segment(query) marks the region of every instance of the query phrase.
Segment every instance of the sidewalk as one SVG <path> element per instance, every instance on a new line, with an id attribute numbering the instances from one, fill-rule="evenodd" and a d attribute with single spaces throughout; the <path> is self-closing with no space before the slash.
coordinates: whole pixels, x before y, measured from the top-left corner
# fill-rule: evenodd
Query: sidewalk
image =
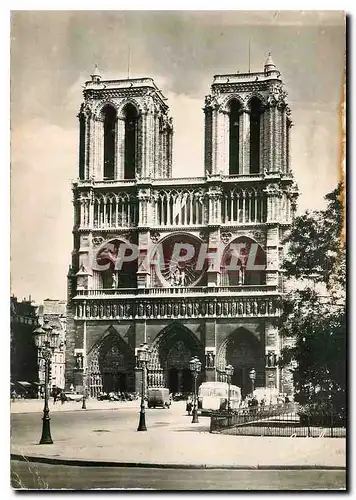
<path id="1" fill-rule="evenodd" d="M 91 399 L 86 401 L 87 410 L 108 410 L 122 408 L 136 408 L 140 404 L 136 401 L 99 401 L 95 399 Z M 24 399 L 11 402 L 11 413 L 26 413 L 43 412 L 44 400 L 34 399 Z M 49 408 L 51 412 L 73 411 L 82 410 L 82 401 L 68 401 L 63 404 L 58 400 L 54 405 L 52 397 L 49 402 Z"/>
<path id="2" fill-rule="evenodd" d="M 199 416 L 199 423 L 194 425 L 178 406 L 172 410 L 146 412 L 147 432 L 136 432 L 137 420 L 119 420 L 113 411 L 113 418 L 100 418 L 101 412 L 97 412 L 99 418 L 93 422 L 93 414 L 85 418 L 85 410 L 79 427 L 52 428 L 53 445 L 39 445 L 35 442 L 27 444 L 12 444 L 11 453 L 51 463 L 56 462 L 76 465 L 162 467 L 199 468 L 237 468 L 241 469 L 258 468 L 278 469 L 333 468 L 343 469 L 346 465 L 346 438 L 299 438 L 234 436 L 208 433 L 210 418 Z M 136 401 L 117 405 L 133 404 L 137 407 Z"/>

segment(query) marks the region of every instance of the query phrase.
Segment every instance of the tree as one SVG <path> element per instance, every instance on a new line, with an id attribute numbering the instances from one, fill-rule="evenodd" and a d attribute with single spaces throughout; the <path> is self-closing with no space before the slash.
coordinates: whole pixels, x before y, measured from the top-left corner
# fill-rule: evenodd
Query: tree
<path id="1" fill-rule="evenodd" d="M 287 347 L 283 348 L 280 365 L 292 365 L 296 400 L 302 403 L 331 404 L 339 409 L 345 409 L 346 393 L 346 305 L 345 301 L 346 281 L 346 265 L 345 242 L 342 236 L 343 232 L 344 211 L 342 202 L 343 188 L 341 182 L 336 189 L 324 197 L 328 202 L 326 210 L 308 212 L 301 216 L 295 218 L 286 241 L 288 250 L 283 265 L 285 276 L 289 282 L 290 290 L 285 296 L 282 303 L 282 313 L 280 319 L 280 330 L 286 341 Z"/>

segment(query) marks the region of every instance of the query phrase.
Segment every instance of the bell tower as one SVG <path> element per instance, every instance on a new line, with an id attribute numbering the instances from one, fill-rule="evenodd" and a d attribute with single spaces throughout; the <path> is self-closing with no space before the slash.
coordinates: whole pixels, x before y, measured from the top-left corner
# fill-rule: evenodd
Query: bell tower
<path id="1" fill-rule="evenodd" d="M 288 174 L 290 167 L 290 130 L 292 123 L 290 117 L 291 112 L 286 101 L 287 94 L 284 90 L 280 72 L 276 68 L 269 53 L 263 72 L 220 75 L 215 75 L 211 90 L 211 94 L 206 96 L 204 109 L 205 117 L 205 171 L 211 175 L 251 175 Z"/>
<path id="2" fill-rule="evenodd" d="M 120 181 L 141 178 L 167 178 L 171 176 L 172 162 L 172 138 L 173 132 L 172 121 L 168 114 L 168 108 L 166 100 L 151 78 L 128 79 L 106 81 L 102 79 L 97 65 L 90 80 L 85 83 L 83 94 L 84 98 L 79 114 L 80 135 L 79 158 L 79 176 L 81 180 L 91 179 Z"/>

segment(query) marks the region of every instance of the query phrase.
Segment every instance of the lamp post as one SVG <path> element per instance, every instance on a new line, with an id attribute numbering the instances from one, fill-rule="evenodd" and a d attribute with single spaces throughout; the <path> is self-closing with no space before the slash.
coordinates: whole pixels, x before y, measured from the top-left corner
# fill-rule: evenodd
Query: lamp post
<path id="1" fill-rule="evenodd" d="M 231 379 L 234 372 L 234 367 L 230 364 L 225 367 L 225 371 L 227 376 L 228 390 L 228 399 L 227 408 L 229 413 L 230 413 L 231 407 L 231 392 L 230 394 Z"/>
<path id="2" fill-rule="evenodd" d="M 147 375 L 147 364 L 149 360 L 150 352 L 148 344 L 141 344 L 140 348 L 138 348 L 137 354 L 138 358 L 138 362 L 142 369 L 142 382 L 141 397 L 140 414 L 139 423 L 137 431 L 147 431 L 145 419 L 145 387 Z"/>
<path id="3" fill-rule="evenodd" d="M 256 375 L 256 370 L 253 368 L 252 368 L 249 373 L 250 381 L 251 379 L 252 391 L 252 397 L 254 394 L 254 390 Z"/>
<path id="4" fill-rule="evenodd" d="M 199 422 L 198 417 L 198 413 L 197 408 L 198 404 L 197 399 L 198 399 L 197 392 L 197 378 L 199 373 L 201 372 L 201 368 L 202 364 L 199 359 L 200 358 L 194 357 L 190 360 L 189 366 L 194 378 L 194 400 L 193 409 L 192 416 L 193 414 L 192 423 L 197 423 Z"/>
<path id="5" fill-rule="evenodd" d="M 59 336 L 59 332 L 54 331 L 52 327 L 49 324 L 48 320 L 45 320 L 43 327 L 36 328 L 33 333 L 36 347 L 37 347 L 39 354 L 45 361 L 45 396 L 43 413 L 42 436 L 39 444 L 53 444 L 53 441 L 51 437 L 50 426 L 50 421 L 48 401 L 48 396 L 49 374 L 51 361 L 53 352 L 58 345 Z"/>
<path id="6" fill-rule="evenodd" d="M 86 367 L 84 364 L 83 371 L 83 391 L 82 406 L 81 408 L 83 409 L 87 409 L 86 406 L 87 386 L 87 379 L 86 381 L 87 373 Z"/>

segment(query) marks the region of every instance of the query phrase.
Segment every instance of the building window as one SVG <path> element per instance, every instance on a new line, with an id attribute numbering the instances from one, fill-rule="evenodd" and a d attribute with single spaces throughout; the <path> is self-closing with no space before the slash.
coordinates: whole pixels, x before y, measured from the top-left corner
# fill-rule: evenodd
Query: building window
<path id="1" fill-rule="evenodd" d="M 116 111 L 112 106 L 107 106 L 104 111 L 105 115 L 104 122 L 104 179 L 113 179 L 115 170 L 115 152 L 116 136 L 117 116 Z"/>
<path id="2" fill-rule="evenodd" d="M 138 119 L 138 114 L 136 109 L 132 104 L 128 104 L 125 109 L 125 143 L 124 166 L 124 179 L 135 179 L 135 170 L 137 158 L 137 141 Z"/>
<path id="3" fill-rule="evenodd" d="M 253 98 L 250 103 L 250 108 L 251 112 L 250 119 L 250 173 L 259 173 L 260 169 L 260 119 L 262 111 L 262 108 L 260 100 L 256 98 Z"/>
<path id="4" fill-rule="evenodd" d="M 235 100 L 233 100 L 230 105 L 229 126 L 229 175 L 239 174 L 239 138 L 240 134 L 239 119 L 241 108 L 241 104 Z"/>

